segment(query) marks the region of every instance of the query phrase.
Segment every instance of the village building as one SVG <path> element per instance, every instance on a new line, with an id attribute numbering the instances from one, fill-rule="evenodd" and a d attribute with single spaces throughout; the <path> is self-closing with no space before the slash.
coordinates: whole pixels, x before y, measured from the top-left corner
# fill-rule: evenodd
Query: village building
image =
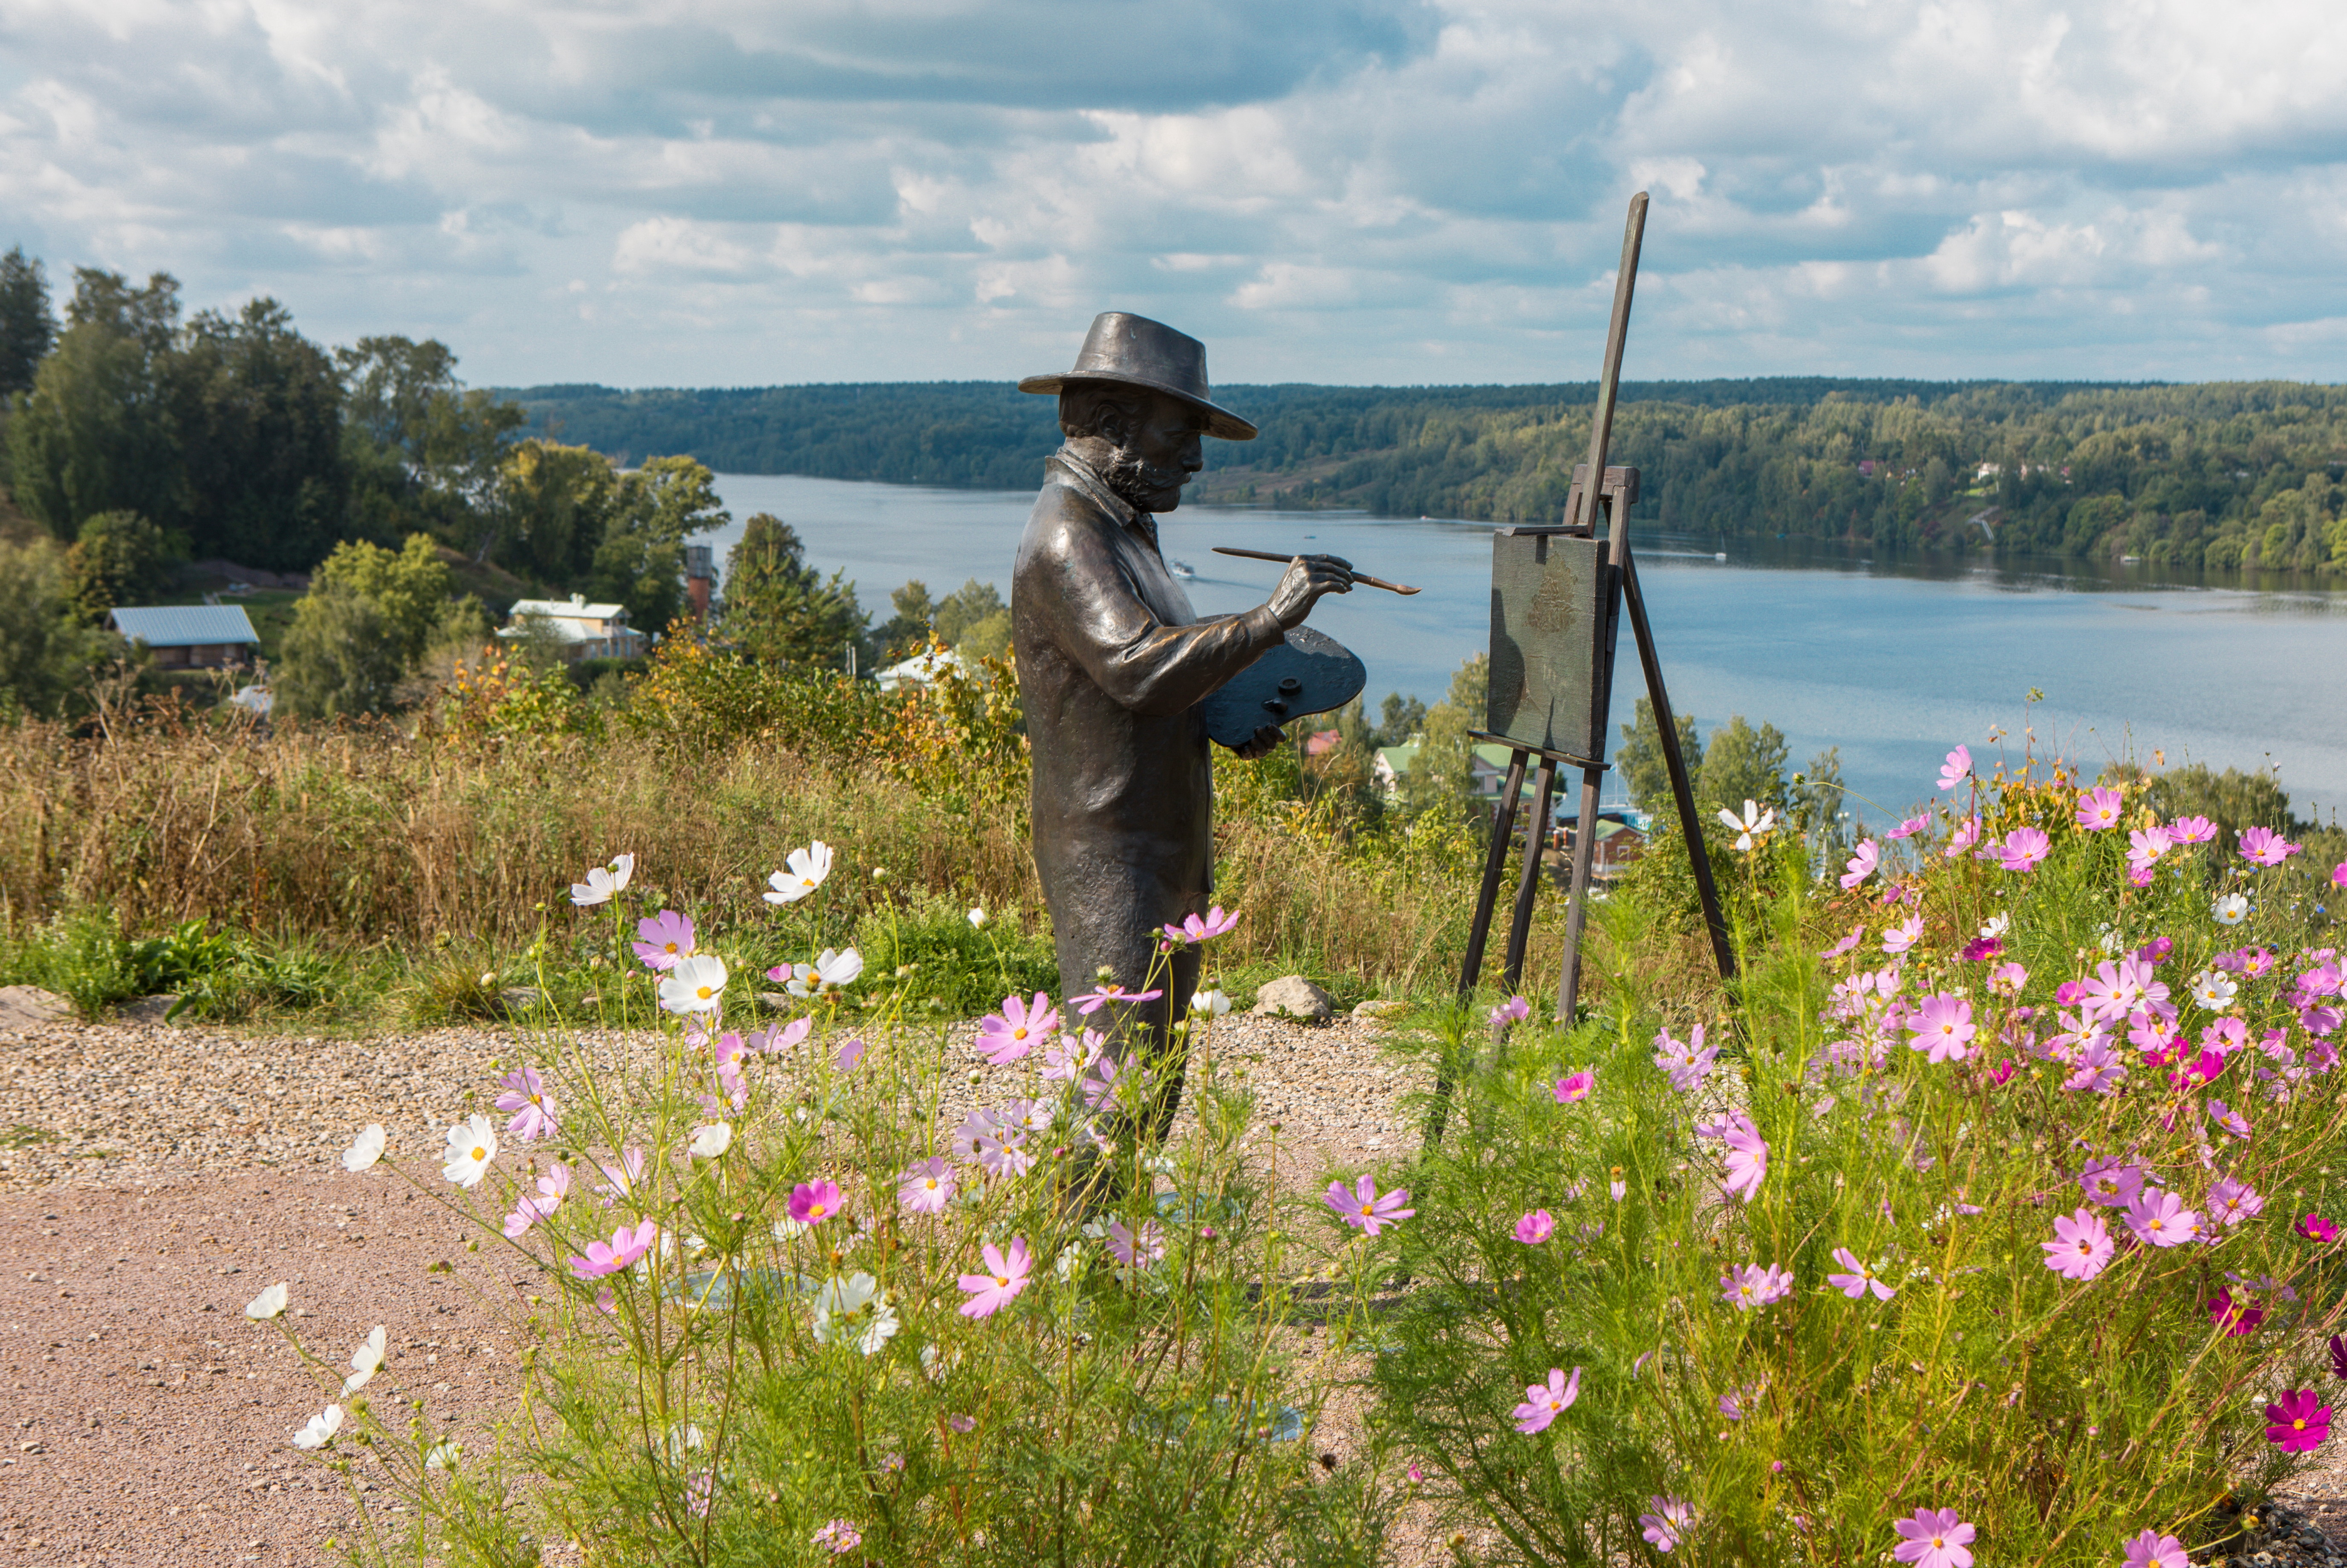
<path id="1" fill-rule="evenodd" d="M 157 669 L 218 669 L 241 666 L 251 661 L 261 642 L 243 607 L 199 604 L 195 606 L 121 607 L 109 611 L 109 625 L 120 635 L 150 650 Z"/>
<path id="2" fill-rule="evenodd" d="M 649 641 L 644 634 L 628 625 L 626 607 L 614 603 L 589 603 L 575 592 L 568 600 L 520 600 L 512 605 L 507 624 L 496 634 L 502 640 L 517 640 L 528 635 L 534 623 L 548 628 L 559 639 L 564 661 L 574 663 L 591 659 L 630 659 L 643 655 Z"/>

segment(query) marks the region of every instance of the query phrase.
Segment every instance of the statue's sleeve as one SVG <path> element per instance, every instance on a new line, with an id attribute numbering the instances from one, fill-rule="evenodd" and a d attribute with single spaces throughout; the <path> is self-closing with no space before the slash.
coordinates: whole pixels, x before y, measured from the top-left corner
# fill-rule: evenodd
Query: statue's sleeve
<path id="1" fill-rule="evenodd" d="M 1286 639 L 1284 630 L 1267 606 L 1184 624 L 1164 623 L 1140 597 L 1108 544 L 1094 528 L 1063 523 L 1044 548 L 1024 562 L 1022 590 L 1032 595 L 1053 642 L 1119 705 L 1153 717 L 1175 715 L 1200 702 Z"/>

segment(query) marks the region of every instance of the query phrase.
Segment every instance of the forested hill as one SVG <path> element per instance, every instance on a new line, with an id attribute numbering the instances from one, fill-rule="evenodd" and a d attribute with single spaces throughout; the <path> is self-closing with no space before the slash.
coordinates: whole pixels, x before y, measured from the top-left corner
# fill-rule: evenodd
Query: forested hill
<path id="1" fill-rule="evenodd" d="M 1643 469 L 1641 518 L 1686 532 L 1853 538 L 1878 544 L 2141 556 L 2178 565 L 2347 572 L 2342 478 L 2347 476 L 2347 388 L 2280 383 L 2114 385 L 1778 378 L 1625 384 L 1613 458 Z M 1211 444 L 1201 498 L 1511 521 L 1553 519 L 1586 445 L 1594 383 L 1426 388 L 1226 385 L 1216 395 L 1264 428 L 1250 445 Z M 538 431 L 626 458 L 685 452 L 717 469 L 969 487 L 1026 487 L 1057 439 L 1053 402 L 996 382 L 633 391 L 573 384 L 514 391 Z"/>

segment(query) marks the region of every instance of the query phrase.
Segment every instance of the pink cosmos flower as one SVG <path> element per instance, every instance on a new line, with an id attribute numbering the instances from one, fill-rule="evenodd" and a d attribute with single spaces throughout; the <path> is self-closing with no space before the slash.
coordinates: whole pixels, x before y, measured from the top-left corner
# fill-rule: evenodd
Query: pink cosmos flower
<path id="1" fill-rule="evenodd" d="M 1884 835 L 1886 841 L 1899 841 L 1913 836 L 1928 828 L 1930 822 L 1929 815 L 1903 820 Z"/>
<path id="2" fill-rule="evenodd" d="M 1888 954 L 1904 953 L 1921 939 L 1923 929 L 1923 916 L 1915 915 L 1886 930 L 1881 938 L 1881 949 Z"/>
<path id="3" fill-rule="evenodd" d="M 1717 1048 L 1705 1046 L 1705 1026 L 1699 1023 L 1691 1031 L 1691 1040 L 1683 1042 L 1671 1036 L 1666 1030 L 1657 1031 L 1654 1042 L 1658 1049 L 1654 1058 L 1655 1065 L 1669 1073 L 1674 1089 L 1683 1093 L 1695 1089 L 1708 1072 L 1717 1055 Z"/>
<path id="4" fill-rule="evenodd" d="M 2218 830 L 2215 823 L 2205 816 L 2189 815 L 2178 818 L 2168 825 L 2168 834 L 2174 843 L 2180 845 L 2188 845 L 2211 841 L 2216 837 Z"/>
<path id="5" fill-rule="evenodd" d="M 642 1149 L 631 1146 L 623 1150 L 617 1165 L 598 1163 L 598 1168 L 606 1178 L 605 1182 L 597 1184 L 595 1190 L 606 1197 L 607 1203 L 629 1196 L 643 1173 L 646 1155 Z"/>
<path id="6" fill-rule="evenodd" d="M 1952 859 L 1962 856 L 1979 841 L 1983 825 L 1981 818 L 1976 814 L 1958 825 L 1943 853 L 1944 857 Z"/>
<path id="7" fill-rule="evenodd" d="M 2166 1247 L 2179 1245 L 2193 1238 L 2199 1230 L 2199 1215 L 2185 1206 L 2179 1195 L 2165 1189 L 2147 1189 L 2127 1204 L 2124 1214 L 2128 1226 L 2138 1241 L 2147 1245 Z"/>
<path id="8" fill-rule="evenodd" d="M 2013 829 L 2006 834 L 2001 844 L 2001 866 L 2007 871 L 2028 873 L 2050 855 L 2050 836 L 2041 829 L 2024 826 Z"/>
<path id="9" fill-rule="evenodd" d="M 977 1047 L 992 1065 L 1003 1066 L 1028 1054 L 1040 1040 L 1048 1039 L 1060 1020 L 1046 993 L 1037 992 L 1029 1003 L 1015 995 L 1006 998 L 1000 1011 L 987 1016 L 980 1023 Z"/>
<path id="10" fill-rule="evenodd" d="M 2243 1337 L 2250 1333 L 2258 1327 L 2265 1314 L 2262 1308 L 2245 1303 L 2237 1303 L 2231 1296 L 2229 1289 L 2220 1288 L 2217 1296 L 2204 1304 L 2211 1318 L 2211 1325 L 2227 1337 Z"/>
<path id="11" fill-rule="evenodd" d="M 2260 866 L 2279 866 L 2290 856 L 2300 852 L 2301 845 L 2288 842 L 2272 830 L 2262 826 L 2253 826 L 2239 833 L 2239 853 L 2246 859 Z"/>
<path id="12" fill-rule="evenodd" d="M 1415 1210 L 1402 1206 L 1410 1196 L 1407 1189 L 1399 1189 L 1378 1195 L 1371 1178 L 1366 1175 L 1360 1177 L 1351 1192 L 1340 1182 L 1333 1182 L 1323 1200 L 1343 1217 L 1345 1223 L 1361 1228 L 1370 1238 L 1379 1235 L 1382 1227 L 1414 1215 Z"/>
<path id="13" fill-rule="evenodd" d="M 2165 855 L 2174 843 L 2167 828 L 2155 825 L 2149 828 L 2131 831 L 2128 858 L 2131 865 L 2139 867 L 2147 867 Z"/>
<path id="14" fill-rule="evenodd" d="M 2147 1528 L 2125 1543 L 2126 1552 L 2124 1568 L 2189 1568 L 2189 1561 L 2179 1538 Z"/>
<path id="15" fill-rule="evenodd" d="M 1033 1266 L 1025 1237 L 1013 1237 L 1008 1254 L 989 1243 L 980 1249 L 987 1273 L 958 1276 L 958 1287 L 973 1297 L 958 1308 L 960 1315 L 975 1319 L 989 1317 L 1016 1298 L 1027 1287 Z"/>
<path id="16" fill-rule="evenodd" d="M 2116 827 L 2120 821 L 2123 798 L 2121 790 L 2106 786 L 2081 793 L 2078 796 L 2075 817 L 2078 826 L 2091 832 L 2106 831 Z"/>
<path id="17" fill-rule="evenodd" d="M 813 1184 L 799 1184 L 794 1185 L 788 1205 L 789 1217 L 794 1222 L 808 1225 L 817 1225 L 837 1214 L 844 1204 L 841 1190 L 835 1183 L 826 1180 Z"/>
<path id="18" fill-rule="evenodd" d="M 843 1555 L 857 1548 L 863 1540 L 860 1532 L 848 1519 L 837 1518 L 830 1521 L 815 1532 L 811 1539 L 811 1544 L 827 1548 L 834 1555 Z"/>
<path id="19" fill-rule="evenodd" d="M 1940 993 L 1925 998 L 1905 1025 L 1911 1035 L 1910 1049 L 1928 1051 L 1928 1060 L 1933 1063 L 1965 1058 L 1977 1030 L 1969 999 L 1951 993 Z"/>
<path id="20" fill-rule="evenodd" d="M 1829 1285 L 1841 1291 L 1850 1300 L 1862 1299 L 1870 1289 L 1877 1300 L 1889 1300 L 1896 1290 L 1877 1277 L 1871 1269 L 1846 1247 L 1836 1247 L 1832 1255 L 1845 1272 L 1829 1274 L 1826 1278 Z"/>
<path id="21" fill-rule="evenodd" d="M 1846 873 L 1840 878 L 1840 886 L 1846 889 L 1855 888 L 1873 874 L 1880 863 L 1880 850 L 1873 838 L 1860 840 L 1854 853 L 1846 863 Z"/>
<path id="22" fill-rule="evenodd" d="M 507 1091 L 494 1102 L 497 1110 L 515 1112 L 507 1127 L 508 1133 L 528 1142 L 548 1137 L 559 1130 L 553 1098 L 546 1092 L 540 1074 L 534 1067 L 523 1066 L 507 1074 L 502 1082 Z"/>
<path id="23" fill-rule="evenodd" d="M 1167 944 L 1203 943 L 1225 934 L 1235 927 L 1239 915 L 1235 911 L 1226 914 L 1220 906 L 1214 906 L 1204 918 L 1194 913 L 1187 915 L 1179 926 L 1169 924 L 1163 927 L 1162 933 Z"/>
<path id="24" fill-rule="evenodd" d="M 1953 790 L 1970 774 L 1972 768 L 1972 757 L 1967 745 L 1960 744 L 1947 754 L 1939 779 L 1939 790 L 1942 792 Z"/>
<path id="25" fill-rule="evenodd" d="M 588 1244 L 584 1256 L 573 1255 L 569 1261 L 575 1276 L 585 1281 L 615 1274 L 642 1259 L 659 1235 L 658 1222 L 648 1218 L 632 1229 L 623 1225 L 616 1229 L 609 1244 L 598 1239 Z"/>
<path id="26" fill-rule="evenodd" d="M 2077 1180 L 2080 1187 L 2090 1201 L 2111 1206 L 2122 1206 L 2133 1201 L 2143 1190 L 2145 1173 L 2140 1166 L 2115 1158 L 2090 1161 Z"/>
<path id="27" fill-rule="evenodd" d="M 2017 962 L 2009 961 L 1996 967 L 1989 975 L 1989 986 L 1992 990 L 2005 996 L 2017 996 L 2027 983 L 2028 970 Z"/>
<path id="28" fill-rule="evenodd" d="M 663 972 L 673 968 L 680 959 L 695 952 L 695 925 L 688 916 L 671 910 L 663 910 L 653 916 L 641 919 L 637 925 L 639 939 L 632 944 L 633 952 L 649 968 Z"/>
<path id="29" fill-rule="evenodd" d="M 557 1163 L 551 1165 L 547 1173 L 536 1179 L 537 1195 L 518 1195 L 515 1211 L 505 1219 L 504 1233 L 508 1238 L 517 1238 L 538 1220 L 553 1214 L 568 1194 L 572 1174 L 569 1166 Z"/>
<path id="30" fill-rule="evenodd" d="M 1730 1112 L 1720 1122 L 1698 1124 L 1696 1131 L 1699 1136 L 1720 1139 L 1727 1147 L 1725 1189 L 1748 1204 L 1757 1194 L 1767 1173 L 1769 1147 L 1747 1115 L 1739 1110 Z"/>
<path id="31" fill-rule="evenodd" d="M 1549 1212 L 1543 1209 L 1528 1212 L 1521 1217 L 1514 1228 L 1515 1239 L 1527 1245 L 1542 1245 L 1552 1236 L 1555 1228 L 1554 1219 Z"/>
<path id="32" fill-rule="evenodd" d="M 1639 1515 L 1642 1537 L 1659 1553 L 1669 1553 L 1681 1542 L 1694 1518 L 1693 1507 L 1684 1500 L 1675 1496 L 1657 1495 L 1649 1497 L 1650 1512 Z"/>
<path id="33" fill-rule="evenodd" d="M 1864 926 L 1860 924 L 1852 927 L 1850 933 L 1837 943 L 1822 951 L 1821 958 L 1829 959 L 1840 957 L 1855 948 L 1863 940 Z"/>
<path id="34" fill-rule="evenodd" d="M 1532 1434 L 1545 1430 L 1561 1413 L 1576 1400 L 1582 1368 L 1576 1366 L 1569 1378 L 1562 1368 L 1553 1368 L 1545 1384 L 1534 1384 L 1527 1387 L 1524 1400 L 1511 1412 L 1521 1433 Z"/>
<path id="35" fill-rule="evenodd" d="M 2333 1223 L 2317 1214 L 2310 1212 L 2294 1224 L 2293 1228 L 2300 1235 L 2322 1245 L 2328 1245 L 2335 1241 L 2339 1235 L 2339 1227 Z"/>
<path id="36" fill-rule="evenodd" d="M 1975 1537 L 1975 1527 L 1961 1520 L 1956 1510 L 1920 1508 L 1911 1520 L 1894 1521 L 1894 1527 L 1905 1540 L 1891 1553 L 1897 1561 L 1922 1568 L 1970 1568 L 1974 1559 L 1967 1546 Z"/>
<path id="37" fill-rule="evenodd" d="M 1585 1068 L 1556 1081 L 1553 1087 L 1554 1097 L 1559 1103 L 1577 1102 L 1587 1098 L 1594 1090 L 1594 1068 Z"/>
<path id="38" fill-rule="evenodd" d="M 940 1155 L 910 1165 L 902 1174 L 897 1191 L 900 1205 L 907 1214 L 942 1214 L 955 1194 L 958 1184 L 948 1162 Z"/>
<path id="39" fill-rule="evenodd" d="M 2335 867 L 2331 878 L 2336 887 L 2347 888 L 2347 861 L 2343 861 Z"/>
<path id="40" fill-rule="evenodd" d="M 1772 1266 L 1746 1265 L 1720 1277 L 1721 1300 L 1741 1311 L 1748 1311 L 1781 1299 L 1792 1291 L 1793 1276 L 1788 1271 Z"/>
<path id="41" fill-rule="evenodd" d="M 1097 991 L 1075 996 L 1069 999 L 1081 1015 L 1089 1016 L 1112 1003 L 1137 1003 L 1155 999 L 1164 995 L 1162 989 L 1138 992 L 1128 991 L 1121 984 L 1103 981 Z"/>
<path id="42" fill-rule="evenodd" d="M 1122 1266 L 1146 1268 L 1164 1258 L 1167 1249 L 1161 1226 L 1156 1220 L 1146 1220 L 1137 1234 L 1122 1221 L 1112 1221 L 1106 1226 L 1105 1246 Z"/>
<path id="43" fill-rule="evenodd" d="M 2069 1216 L 2055 1219 L 2055 1240 L 2039 1244 L 2047 1255 L 2045 1266 L 2068 1279 L 2079 1281 L 2092 1280 L 2109 1265 L 2116 1247 L 2101 1218 L 2090 1209 L 2081 1208 Z"/>
<path id="44" fill-rule="evenodd" d="M 1513 996 L 1505 1003 L 1496 1006 L 1491 1009 L 1489 1020 L 1491 1025 L 1495 1028 L 1527 1019 L 1532 1011 L 1529 1002 L 1522 996 Z"/>
<path id="45" fill-rule="evenodd" d="M 1044 1080 L 1074 1082 L 1095 1062 L 1102 1059 L 1106 1038 L 1096 1030 L 1085 1030 L 1079 1035 L 1062 1035 L 1045 1047 L 1043 1066 L 1040 1074 Z"/>
<path id="46" fill-rule="evenodd" d="M 961 1414 L 956 1414 L 947 1418 L 947 1423 L 955 1432 L 966 1434 L 974 1430 L 977 1423 L 975 1418 Z"/>
<path id="47" fill-rule="evenodd" d="M 2283 1394 L 2279 1400 L 2266 1407 L 2268 1440 L 2287 1452 L 2311 1451 L 2326 1440 L 2332 1417 L 2332 1408 L 2321 1404 L 2315 1391 L 2304 1389 Z"/>
<path id="48" fill-rule="evenodd" d="M 1026 1148 L 1030 1133 L 1022 1128 L 998 1123 L 993 1129 L 973 1140 L 977 1163 L 991 1175 L 1004 1179 L 1014 1179 L 1026 1173 L 1036 1164 L 1036 1156 Z"/>

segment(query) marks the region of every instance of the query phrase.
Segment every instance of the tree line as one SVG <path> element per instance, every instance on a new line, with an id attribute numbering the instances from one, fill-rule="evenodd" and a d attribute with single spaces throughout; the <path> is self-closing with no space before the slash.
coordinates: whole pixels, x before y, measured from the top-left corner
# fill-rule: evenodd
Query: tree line
<path id="1" fill-rule="evenodd" d="M 1613 458 L 1643 470 L 1636 519 L 1673 531 L 1717 536 L 1839 539 L 1872 547 L 2142 558 L 2182 569 L 2347 572 L 2347 388 L 2281 383 L 2137 384 L 1773 378 L 1624 384 Z M 1506 387 L 1225 386 L 1217 395 L 1263 427 L 1252 444 L 1212 444 L 1200 499 L 1507 522 L 1550 520 L 1563 514 L 1573 469 L 1585 453 L 1594 384 Z M 538 386 L 512 394 L 533 423 L 606 452 L 686 452 L 721 470 L 1000 488 L 1031 487 L 1058 437 L 1052 400 L 1021 395 L 1006 382 L 620 391 L 593 385 Z"/>

